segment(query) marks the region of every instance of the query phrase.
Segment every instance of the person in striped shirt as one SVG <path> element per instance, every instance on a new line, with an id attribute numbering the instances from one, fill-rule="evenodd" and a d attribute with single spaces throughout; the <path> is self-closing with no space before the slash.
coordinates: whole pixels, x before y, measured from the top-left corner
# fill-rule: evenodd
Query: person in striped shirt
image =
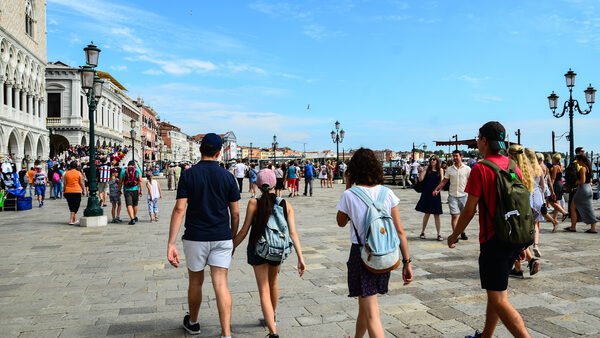
<path id="1" fill-rule="evenodd" d="M 103 207 L 107 207 L 108 195 L 107 197 L 108 184 L 111 175 L 110 174 L 111 168 L 105 157 L 101 159 L 101 164 L 98 168 L 98 191 L 100 203 Z"/>

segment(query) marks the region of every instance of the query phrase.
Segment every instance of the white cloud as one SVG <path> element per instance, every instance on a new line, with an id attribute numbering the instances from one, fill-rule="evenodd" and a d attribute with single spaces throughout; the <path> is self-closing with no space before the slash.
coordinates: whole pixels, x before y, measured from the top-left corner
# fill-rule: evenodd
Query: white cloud
<path id="1" fill-rule="evenodd" d="M 503 100 L 503 98 L 493 95 L 474 95 L 474 97 L 477 101 L 486 102 L 502 102 Z"/>
<path id="2" fill-rule="evenodd" d="M 320 40 L 327 36 L 327 33 L 324 27 L 320 25 L 316 24 L 312 24 L 310 25 L 304 26 L 303 30 L 303 34 L 304 34 L 314 39 L 319 40 Z"/>
<path id="3" fill-rule="evenodd" d="M 124 71 L 128 69 L 129 68 L 125 65 L 111 65 L 110 68 L 111 70 L 118 71 Z"/>
<path id="4" fill-rule="evenodd" d="M 226 68 L 235 73 L 244 72 L 248 72 L 262 75 L 266 75 L 267 73 L 264 69 L 246 64 L 239 64 L 231 62 L 227 62 L 225 65 Z"/>
<path id="5" fill-rule="evenodd" d="M 151 75 L 163 75 L 164 73 L 163 71 L 156 69 L 150 69 L 143 71 L 142 74 Z"/>

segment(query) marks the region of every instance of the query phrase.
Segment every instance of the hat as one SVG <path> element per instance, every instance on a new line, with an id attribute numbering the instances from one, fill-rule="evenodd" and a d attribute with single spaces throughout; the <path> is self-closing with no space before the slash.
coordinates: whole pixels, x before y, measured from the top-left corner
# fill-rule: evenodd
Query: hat
<path id="1" fill-rule="evenodd" d="M 257 184 L 263 191 L 268 190 L 275 187 L 276 183 L 276 177 L 274 171 L 270 169 L 261 169 L 257 175 Z"/>
<path id="2" fill-rule="evenodd" d="M 201 146 L 202 145 L 208 146 L 213 149 L 219 149 L 219 151 L 222 147 L 222 141 L 221 137 L 214 133 L 207 133 L 203 138 L 201 142 Z"/>
<path id="3" fill-rule="evenodd" d="M 503 125 L 496 121 L 490 121 L 485 124 L 479 129 L 479 133 L 481 137 L 485 137 L 488 141 L 492 149 L 498 150 L 502 149 L 506 149 L 505 139 L 506 133 L 505 129 Z"/>

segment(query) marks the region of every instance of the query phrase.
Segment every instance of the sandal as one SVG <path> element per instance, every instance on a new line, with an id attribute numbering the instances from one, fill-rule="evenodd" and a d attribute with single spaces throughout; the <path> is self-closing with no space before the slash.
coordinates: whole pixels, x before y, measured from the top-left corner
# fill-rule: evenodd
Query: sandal
<path id="1" fill-rule="evenodd" d="M 540 264 L 538 259 L 537 258 L 533 258 L 528 262 L 529 272 L 530 272 L 530 276 L 532 276 L 538 273 L 540 269 Z"/>
<path id="2" fill-rule="evenodd" d="M 568 232 L 575 232 L 577 231 L 570 228 L 572 227 L 565 227 L 564 230 Z"/>
<path id="3" fill-rule="evenodd" d="M 564 213 L 561 221 L 562 222 L 564 222 L 569 216 L 569 215 L 567 212 L 565 215 Z"/>
<path id="4" fill-rule="evenodd" d="M 589 229 L 585 231 L 585 233 L 589 233 L 594 234 L 599 233 L 597 231 L 593 231 L 590 229 Z"/>
<path id="5" fill-rule="evenodd" d="M 443 241 L 444 240 L 442 236 L 440 235 L 438 235 L 437 238 L 438 241 Z"/>
<path id="6" fill-rule="evenodd" d="M 420 239 L 426 239 L 426 237 L 424 233 L 421 233 L 419 236 Z"/>

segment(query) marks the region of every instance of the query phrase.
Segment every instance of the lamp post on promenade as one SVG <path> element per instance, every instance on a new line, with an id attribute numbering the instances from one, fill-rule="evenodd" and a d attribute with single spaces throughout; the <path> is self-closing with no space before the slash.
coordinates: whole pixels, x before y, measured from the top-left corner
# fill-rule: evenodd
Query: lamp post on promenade
<path id="1" fill-rule="evenodd" d="M 84 48 L 86 59 L 86 65 L 80 68 L 82 88 L 86 91 L 87 101 L 89 113 L 88 117 L 89 121 L 89 138 L 90 160 L 89 196 L 87 206 L 84 212 L 84 217 L 91 217 L 102 216 L 103 212 L 101 208 L 97 194 L 98 189 L 97 186 L 96 172 L 97 168 L 96 163 L 96 153 L 94 121 L 94 115 L 98 102 L 102 96 L 102 89 L 103 82 L 96 73 L 95 67 L 97 67 L 100 50 L 93 43 Z M 87 222 L 82 220 L 80 225 L 85 226 Z M 106 225 L 106 220 L 104 220 L 102 225 Z"/>
<path id="2" fill-rule="evenodd" d="M 250 149 L 249 160 L 249 164 L 253 163 L 252 162 L 252 154 L 253 144 L 254 143 L 250 142 Z"/>
<path id="3" fill-rule="evenodd" d="M 427 148 L 427 147 L 425 143 L 422 143 L 417 146 L 416 147 L 414 142 L 413 141 L 412 154 L 412 159 L 415 160 L 415 152 L 418 146 L 418 148 L 421 148 L 422 146 L 423 150 L 424 153 Z"/>
<path id="4" fill-rule="evenodd" d="M 335 132 L 333 129 L 330 134 L 332 138 L 333 143 L 337 144 L 336 145 L 336 173 L 334 179 L 340 179 L 339 172 L 339 144 L 342 143 L 345 135 L 345 131 L 344 130 L 340 130 L 340 122 L 336 120 L 335 125 Z"/>
<path id="5" fill-rule="evenodd" d="M 455 142 L 455 150 L 458 150 L 458 135 L 456 134 L 451 137 L 454 138 Z"/>
<path id="6" fill-rule="evenodd" d="M 277 138 L 276 135 L 273 135 L 273 140 L 272 144 L 273 150 L 273 165 L 275 169 L 276 167 L 276 150 L 278 146 Z"/>
<path id="7" fill-rule="evenodd" d="M 558 136 L 555 136 L 555 131 L 552 131 L 552 151 L 553 155 L 556 151 L 555 148 L 555 141 L 557 141 L 559 140 L 566 135 L 566 138 L 569 139 L 570 139 L 569 135 L 567 134 L 569 133 L 568 131 Z"/>
<path id="8" fill-rule="evenodd" d="M 595 95 L 596 91 L 590 84 L 584 92 L 586 101 L 589 109 L 581 110 L 578 101 L 573 99 L 572 94 L 572 89 L 575 85 L 575 81 L 576 73 L 570 69 L 565 75 L 566 85 L 569 90 L 569 99 L 565 101 L 562 112 L 556 112 L 559 96 L 554 93 L 554 91 L 548 96 L 549 104 L 551 110 L 554 117 L 561 118 L 568 110 L 569 116 L 569 137 L 570 145 L 569 152 L 570 162 L 572 162 L 574 158 L 574 143 L 573 120 L 575 111 L 582 115 L 586 115 L 591 113 L 593 103 L 595 103 Z"/>
<path id="9" fill-rule="evenodd" d="M 132 160 L 135 161 L 135 145 L 136 129 L 135 131 L 136 125 L 136 121 L 133 119 L 131 119 L 130 122 L 130 128 L 131 126 L 130 134 L 132 142 Z"/>

